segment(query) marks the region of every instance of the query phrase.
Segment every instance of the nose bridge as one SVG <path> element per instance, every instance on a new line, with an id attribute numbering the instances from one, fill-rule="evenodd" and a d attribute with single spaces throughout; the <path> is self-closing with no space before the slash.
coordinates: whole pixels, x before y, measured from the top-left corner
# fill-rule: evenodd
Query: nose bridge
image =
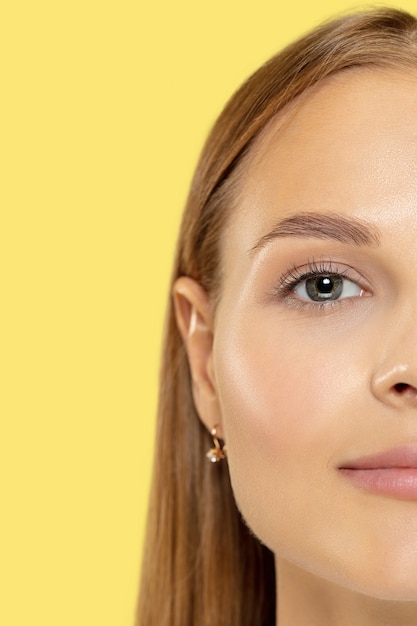
<path id="1" fill-rule="evenodd" d="M 417 408 L 417 293 L 416 296 L 398 305 L 384 328 L 378 341 L 379 345 L 379 355 L 372 379 L 372 389 L 374 393 L 380 400 L 397 404 L 408 403 L 412 402 Z"/>

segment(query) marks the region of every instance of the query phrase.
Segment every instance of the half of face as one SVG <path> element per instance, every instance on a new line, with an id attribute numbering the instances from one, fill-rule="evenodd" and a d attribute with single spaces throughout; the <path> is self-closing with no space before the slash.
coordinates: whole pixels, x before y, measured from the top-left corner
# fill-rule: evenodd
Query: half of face
<path id="1" fill-rule="evenodd" d="M 196 407 L 208 430 L 220 423 L 220 434 L 226 441 L 233 489 L 238 506 L 252 531 L 275 553 L 278 563 L 290 563 L 302 572 L 381 599 L 417 599 L 417 323 L 417 75 L 401 71 L 360 69 L 342 73 L 316 86 L 288 116 L 282 112 L 259 137 L 251 154 L 238 192 L 237 207 L 228 221 L 222 254 L 224 274 L 220 300 L 214 312 L 210 296 L 194 280 L 180 277 L 175 286 L 177 317 L 190 362 Z"/>

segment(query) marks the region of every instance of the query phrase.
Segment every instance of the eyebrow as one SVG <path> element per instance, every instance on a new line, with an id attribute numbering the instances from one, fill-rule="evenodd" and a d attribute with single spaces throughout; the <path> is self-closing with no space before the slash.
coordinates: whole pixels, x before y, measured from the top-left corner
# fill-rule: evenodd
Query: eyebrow
<path id="1" fill-rule="evenodd" d="M 254 252 L 264 247 L 271 241 L 277 238 L 291 237 L 300 238 L 309 238 L 331 240 L 350 244 L 377 247 L 380 242 L 380 233 L 377 228 L 355 217 L 348 217 L 333 213 L 329 214 L 310 212 L 303 212 L 288 217 L 281 220 L 251 248 L 250 252 Z"/>

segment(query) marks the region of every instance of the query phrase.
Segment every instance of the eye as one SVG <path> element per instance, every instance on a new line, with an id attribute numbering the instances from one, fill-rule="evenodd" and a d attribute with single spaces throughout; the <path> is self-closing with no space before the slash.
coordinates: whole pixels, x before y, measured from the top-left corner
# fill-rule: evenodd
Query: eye
<path id="1" fill-rule="evenodd" d="M 335 262 L 330 259 L 321 259 L 317 261 L 311 259 L 306 264 L 294 266 L 281 275 L 275 293 L 281 301 L 291 307 L 295 306 L 301 309 L 321 310 L 349 299 L 354 299 L 372 294 L 372 288 L 368 280 L 352 266 Z"/>
<path id="2" fill-rule="evenodd" d="M 354 282 L 339 274 L 330 273 L 326 274 L 323 274 L 307 277 L 302 280 L 294 287 L 293 291 L 301 300 L 319 302 L 319 303 L 341 299 L 345 298 L 361 296 L 363 292 L 362 288 Z"/>

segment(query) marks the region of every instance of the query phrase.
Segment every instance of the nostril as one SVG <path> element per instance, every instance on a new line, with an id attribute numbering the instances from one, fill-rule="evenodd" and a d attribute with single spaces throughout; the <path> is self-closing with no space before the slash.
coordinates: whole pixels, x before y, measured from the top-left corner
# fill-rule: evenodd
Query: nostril
<path id="1" fill-rule="evenodd" d="M 397 393 L 402 394 L 408 390 L 409 388 L 410 390 L 410 385 L 406 383 L 398 383 L 394 385 L 394 388 Z"/>

